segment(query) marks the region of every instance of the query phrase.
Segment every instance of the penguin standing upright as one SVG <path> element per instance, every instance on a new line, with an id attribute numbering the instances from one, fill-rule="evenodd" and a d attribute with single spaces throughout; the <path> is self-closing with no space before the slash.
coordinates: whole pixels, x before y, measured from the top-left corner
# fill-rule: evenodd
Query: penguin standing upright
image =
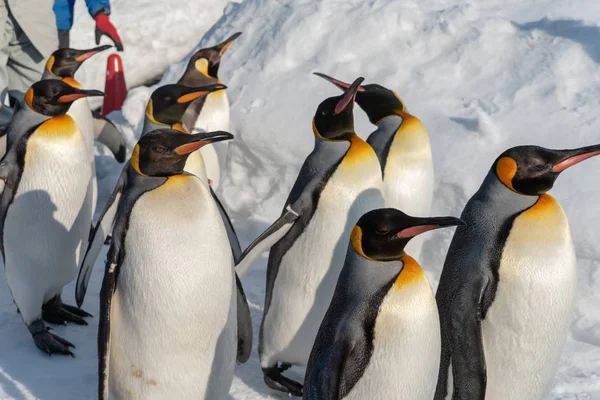
<path id="1" fill-rule="evenodd" d="M 428 133 L 418 118 L 408 113 L 405 104 L 395 92 L 377 84 L 368 84 L 360 87 L 357 93 L 356 102 L 366 113 L 371 123 L 378 127 L 370 134 L 367 141 L 374 149 L 380 161 L 383 175 L 384 189 L 383 189 L 386 206 L 398 209 L 409 214 L 424 216 L 430 214 L 433 192 L 434 177 L 432 155 Z M 407 251 L 419 260 L 422 244 L 422 237 L 417 237 L 408 244 Z M 348 88 L 349 84 L 320 73 L 314 73 L 344 90 Z"/>
<path id="2" fill-rule="evenodd" d="M 187 155 L 208 143 L 233 138 L 228 132 L 214 132 L 191 135 L 167 129 L 150 132 L 141 138 L 132 153 L 127 174 L 119 181 L 116 190 L 122 193 L 102 285 L 98 345 L 99 367 L 99 399 L 119 399 L 133 396 L 142 399 L 222 399 L 226 397 L 233 378 L 236 356 L 236 283 L 232 257 L 226 233 L 207 185 L 195 176 L 183 171 Z"/>
<path id="3" fill-rule="evenodd" d="M 229 130 L 230 119 L 228 99 L 225 90 L 220 90 L 200 98 L 190 104 L 183 117 L 183 121 L 187 130 L 191 132 L 195 129 L 203 131 Z M 222 82 L 218 77 L 218 72 L 221 59 L 233 41 L 240 36 L 242 32 L 237 32 L 223 42 L 212 47 L 200 49 L 191 57 L 183 76 L 176 83 L 191 87 L 205 86 Z M 222 142 L 217 144 L 204 147 L 200 150 L 205 161 L 208 178 L 212 180 L 214 189 L 218 190 L 220 183 L 220 175 L 225 165 L 228 147 L 228 142 Z"/>
<path id="4" fill-rule="evenodd" d="M 461 218 L 467 225 L 456 230 L 447 255 L 436 295 L 441 321 L 442 352 L 439 376 L 435 399 L 475 400 L 480 399 L 542 400 L 549 397 L 559 359 L 566 339 L 573 310 L 576 285 L 576 259 L 566 215 L 557 200 L 548 194 L 559 174 L 567 168 L 600 153 L 600 145 L 571 150 L 552 150 L 536 146 L 518 146 L 505 151 L 495 161 L 480 188 L 466 205 Z"/>
<path id="5" fill-rule="evenodd" d="M 383 206 L 381 169 L 374 150 L 355 134 L 353 122 L 354 95 L 363 79 L 359 77 L 342 96 L 328 98 L 320 104 L 313 119 L 313 128 L 316 146 L 303 165 L 286 203 L 292 205 L 284 210 L 280 219 L 245 252 L 251 255 L 253 246 L 260 248 L 262 242 L 269 241 L 272 236 L 280 237 L 281 232 L 286 233 L 271 249 L 268 263 L 265 305 L 259 338 L 259 351 L 265 382 L 272 388 L 301 396 L 303 386 L 281 374 L 290 365 L 306 365 L 318 328 L 333 294 L 339 273 L 343 265 L 346 248 L 352 228 L 358 219 L 366 212 Z"/>
<path id="6" fill-rule="evenodd" d="M 6 279 L 14 300 L 38 348 L 47 353 L 59 353 L 72 355 L 69 342 L 49 332 L 43 321 L 58 323 L 73 322 L 79 324 L 87 324 L 81 317 L 90 315 L 79 309 L 63 304 L 61 300 L 62 287 L 75 278 L 90 230 L 90 205 L 87 199 L 91 170 L 86 146 L 82 135 L 73 119 L 65 114 L 73 102 L 86 96 L 104 95 L 100 91 L 78 89 L 58 80 L 43 80 L 34 84 L 25 94 L 25 106 L 38 115 L 42 122 L 20 134 L 0 164 L 0 179 L 3 183 L 0 205 L 0 223 L 1 247 L 5 267 Z"/>
<path id="7" fill-rule="evenodd" d="M 374 399 L 389 400 L 431 400 L 434 394 L 440 355 L 440 333 L 439 318 L 434 294 L 424 272 L 416 261 L 404 252 L 405 245 L 415 236 L 433 229 L 464 224 L 459 219 L 450 217 L 424 218 L 411 217 L 398 210 L 389 208 L 370 211 L 361 218 L 353 229 L 344 266 L 340 275 L 333 298 L 317 335 L 306 370 L 304 389 L 304 400 Z"/>
<path id="8" fill-rule="evenodd" d="M 75 102 L 69 111 L 69 115 L 73 117 L 84 135 L 89 150 L 92 161 L 94 157 L 94 138 L 109 148 L 118 162 L 124 162 L 126 153 L 126 144 L 122 135 L 112 122 L 100 114 L 96 112 L 91 111 L 87 99 L 83 99 Z M 45 67 L 42 79 L 66 79 L 65 82 L 75 87 L 81 88 L 81 86 L 74 78 L 75 74 L 84 61 L 99 53 L 112 47 L 109 45 L 105 45 L 87 50 L 79 50 L 68 48 L 57 49 L 49 58 Z"/>

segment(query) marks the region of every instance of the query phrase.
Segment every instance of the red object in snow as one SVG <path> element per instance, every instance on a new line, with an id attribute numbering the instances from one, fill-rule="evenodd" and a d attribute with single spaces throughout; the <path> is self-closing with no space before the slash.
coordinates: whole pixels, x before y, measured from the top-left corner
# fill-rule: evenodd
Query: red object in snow
<path id="1" fill-rule="evenodd" d="M 116 110 L 120 110 L 127 95 L 127 89 L 124 76 L 121 57 L 117 54 L 112 54 L 108 57 L 107 64 L 105 87 L 105 95 L 101 114 L 105 116 L 111 112 Z"/>

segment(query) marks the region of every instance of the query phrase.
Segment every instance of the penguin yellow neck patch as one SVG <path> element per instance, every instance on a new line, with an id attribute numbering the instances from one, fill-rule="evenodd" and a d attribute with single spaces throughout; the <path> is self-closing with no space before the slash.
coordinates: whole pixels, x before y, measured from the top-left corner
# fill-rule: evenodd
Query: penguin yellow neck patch
<path id="1" fill-rule="evenodd" d="M 318 138 L 324 140 L 328 140 L 321 135 L 316 126 L 314 119 L 312 121 L 312 127 L 314 135 Z"/>
<path id="2" fill-rule="evenodd" d="M 408 255 L 404 255 L 401 259 L 403 263 L 403 268 L 396 280 L 394 286 L 398 289 L 402 288 L 415 283 L 422 279 L 425 276 L 424 272 L 418 263 L 418 262 Z"/>
<path id="3" fill-rule="evenodd" d="M 357 224 L 352 230 L 350 239 L 353 247 L 358 254 L 364 258 L 372 261 L 376 261 L 365 254 L 362 247 L 362 230 Z"/>
<path id="4" fill-rule="evenodd" d="M 360 162 L 366 158 L 373 156 L 376 156 L 371 146 L 355 134 L 350 138 L 351 145 L 346 154 L 344 158 L 344 162 L 356 163 Z"/>
<path id="5" fill-rule="evenodd" d="M 33 88 L 29 88 L 26 93 L 24 97 L 24 100 L 28 107 L 29 106 L 32 110 L 36 111 L 35 110 L 32 103 L 33 102 L 34 92 Z"/>
<path id="6" fill-rule="evenodd" d="M 171 125 L 171 129 L 173 129 L 186 134 L 191 134 L 183 127 L 182 123 L 178 122 L 176 123 Z"/>
<path id="7" fill-rule="evenodd" d="M 503 184 L 514 192 L 519 193 L 514 188 L 512 184 L 512 180 L 517 172 L 517 164 L 515 160 L 509 157 L 503 157 L 498 160 L 496 167 L 496 174 L 499 179 Z"/>
<path id="8" fill-rule="evenodd" d="M 55 117 L 44 122 L 38 127 L 34 133 L 35 136 L 42 136 L 56 138 L 67 138 L 72 136 L 78 132 L 78 128 L 74 121 L 71 117 L 67 115 Z"/>
<path id="9" fill-rule="evenodd" d="M 130 159 L 130 163 L 135 172 L 142 176 L 148 176 L 141 172 L 139 165 L 139 146 L 137 143 L 134 148 Z"/>
<path id="10" fill-rule="evenodd" d="M 194 65 L 197 71 L 199 72 L 203 75 L 208 78 L 212 78 L 211 77 L 208 73 L 208 60 L 205 58 L 201 58 L 196 61 Z"/>
<path id="11" fill-rule="evenodd" d="M 400 97 L 395 91 L 391 91 L 400 103 L 401 104 L 401 108 L 400 111 L 402 112 L 406 112 L 406 107 L 404 102 Z"/>
<path id="12" fill-rule="evenodd" d="M 47 70 L 50 74 L 55 75 L 52 70 L 55 62 L 55 58 L 53 55 L 49 57 L 46 64 L 46 72 Z"/>
<path id="13" fill-rule="evenodd" d="M 61 80 L 66 83 L 70 86 L 78 89 L 82 89 L 82 87 L 80 83 L 76 81 L 73 77 L 66 77 Z"/>

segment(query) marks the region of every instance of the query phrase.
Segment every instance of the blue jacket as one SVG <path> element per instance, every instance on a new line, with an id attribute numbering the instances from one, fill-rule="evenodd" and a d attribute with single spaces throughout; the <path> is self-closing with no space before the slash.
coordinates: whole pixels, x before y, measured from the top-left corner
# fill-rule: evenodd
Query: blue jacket
<path id="1" fill-rule="evenodd" d="M 56 18 L 57 29 L 62 30 L 70 30 L 73 24 L 74 4 L 76 0 L 55 0 L 53 8 Z M 88 11 L 93 18 L 99 11 L 104 10 L 108 13 L 110 12 L 110 0 L 85 0 L 87 5 Z"/>

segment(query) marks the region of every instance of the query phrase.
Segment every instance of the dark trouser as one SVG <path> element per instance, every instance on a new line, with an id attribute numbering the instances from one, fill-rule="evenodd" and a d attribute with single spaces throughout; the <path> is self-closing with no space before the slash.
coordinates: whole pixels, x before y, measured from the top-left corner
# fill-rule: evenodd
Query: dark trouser
<path id="1" fill-rule="evenodd" d="M 69 30 L 64 30 L 60 29 L 58 30 L 59 48 L 68 48 L 69 46 Z"/>

